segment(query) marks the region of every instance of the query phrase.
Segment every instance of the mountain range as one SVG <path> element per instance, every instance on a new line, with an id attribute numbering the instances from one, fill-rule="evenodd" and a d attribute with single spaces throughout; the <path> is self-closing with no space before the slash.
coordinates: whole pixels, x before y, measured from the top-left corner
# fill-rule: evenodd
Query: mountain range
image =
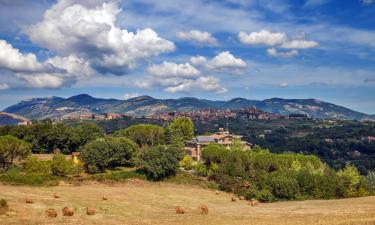
<path id="1" fill-rule="evenodd" d="M 187 111 L 197 109 L 209 108 L 226 109 L 238 109 L 246 107 L 255 107 L 266 112 L 284 115 L 288 115 L 292 113 L 299 113 L 306 114 L 315 118 L 342 119 L 371 120 L 375 120 L 375 115 L 370 115 L 352 110 L 344 107 L 314 99 L 290 99 L 274 98 L 262 100 L 251 100 L 243 98 L 236 98 L 226 101 L 217 101 L 187 97 L 175 99 L 158 99 L 148 96 L 143 96 L 132 98 L 127 100 L 109 99 L 95 98 L 86 94 L 82 94 L 66 98 L 57 97 L 35 98 L 22 101 L 5 109 L 5 112 L 19 115 L 30 119 L 59 118 L 64 115 L 75 112 L 84 112 L 97 114 L 108 113 L 124 113 L 137 116 L 145 116 L 154 114 L 159 112 L 174 111 Z"/>

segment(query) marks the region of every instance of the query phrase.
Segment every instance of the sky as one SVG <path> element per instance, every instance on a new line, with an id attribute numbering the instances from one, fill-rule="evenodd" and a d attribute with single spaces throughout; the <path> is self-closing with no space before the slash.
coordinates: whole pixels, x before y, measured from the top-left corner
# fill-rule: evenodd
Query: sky
<path id="1" fill-rule="evenodd" d="M 0 0 L 0 110 L 22 100 L 38 97 L 58 96 L 63 97 L 86 93 L 96 97 L 126 99 L 146 94 L 158 98 L 176 98 L 189 96 L 217 100 L 227 100 L 238 97 L 253 99 L 263 99 L 275 97 L 288 98 L 314 98 L 333 103 L 366 113 L 375 114 L 375 0 L 161 0 L 120 0 L 116 1 L 90 0 L 42 0 L 38 1 L 20 0 Z"/>

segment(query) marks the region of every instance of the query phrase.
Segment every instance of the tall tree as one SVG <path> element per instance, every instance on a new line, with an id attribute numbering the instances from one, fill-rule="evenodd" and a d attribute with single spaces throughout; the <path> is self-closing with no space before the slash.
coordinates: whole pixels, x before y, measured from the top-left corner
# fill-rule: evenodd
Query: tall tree
<path id="1" fill-rule="evenodd" d="M 30 153 L 31 155 L 31 145 L 26 142 L 15 137 L 8 135 L 4 136 L 0 136 L 0 160 L 2 164 L 3 168 L 5 168 L 9 165 L 13 165 L 13 163 L 17 160 L 22 160 L 26 158 Z"/>

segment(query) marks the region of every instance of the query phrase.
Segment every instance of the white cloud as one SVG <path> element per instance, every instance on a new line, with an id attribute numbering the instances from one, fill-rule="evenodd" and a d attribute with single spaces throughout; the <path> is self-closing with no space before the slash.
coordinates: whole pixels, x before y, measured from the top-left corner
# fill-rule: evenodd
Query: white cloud
<path id="1" fill-rule="evenodd" d="M 195 42 L 200 44 L 204 44 L 217 45 L 218 43 L 217 39 L 213 37 L 211 33 L 203 31 L 195 30 L 190 30 L 192 31 L 184 32 L 178 32 L 177 34 L 177 38 L 184 40 L 187 40 Z"/>
<path id="2" fill-rule="evenodd" d="M 5 90 L 9 88 L 9 85 L 5 83 L 0 83 L 0 91 L 3 90 Z"/>
<path id="3" fill-rule="evenodd" d="M 266 30 L 262 30 L 258 32 L 252 32 L 248 34 L 244 32 L 240 32 L 238 36 L 241 43 L 245 44 L 254 45 L 263 45 L 274 46 L 279 45 L 283 43 L 287 40 L 287 34 L 278 32 L 274 33 Z"/>
<path id="4" fill-rule="evenodd" d="M 26 31 L 33 42 L 61 54 L 68 55 L 72 54 L 89 61 L 92 67 L 103 73 L 125 74 L 128 69 L 133 67 L 138 59 L 159 55 L 160 53 L 173 51 L 175 47 L 174 43 L 158 36 L 156 32 L 149 28 L 138 30 L 134 33 L 120 28 L 116 26 L 116 20 L 117 14 L 121 11 L 115 2 L 103 3 L 98 6 L 75 4 L 71 1 L 65 0 L 61 0 L 50 9 L 45 12 L 43 21 L 28 27 Z"/>
<path id="5" fill-rule="evenodd" d="M 16 74 L 16 76 L 23 80 L 25 80 L 29 85 L 29 87 L 34 88 L 58 88 L 64 85 L 64 81 L 63 77 L 59 76 L 58 74 L 38 73 L 33 74 L 29 74 L 19 73 L 21 74 Z"/>
<path id="6" fill-rule="evenodd" d="M 188 63 L 182 64 L 178 64 L 171 62 L 164 61 L 162 64 L 154 64 L 147 68 L 147 72 L 148 72 L 154 75 L 162 77 L 183 77 L 187 78 L 192 77 L 196 77 L 200 75 L 200 71 L 198 70 L 193 66 Z"/>
<path id="7" fill-rule="evenodd" d="M 322 5 L 327 3 L 331 0 L 307 0 L 304 6 L 306 7 L 315 6 Z"/>
<path id="8" fill-rule="evenodd" d="M 222 52 L 207 62 L 206 67 L 211 70 L 219 71 L 234 70 L 238 70 L 243 69 L 247 67 L 247 63 L 243 60 L 241 58 L 237 58 L 232 55 L 229 51 L 224 51 L 226 52 Z"/>
<path id="9" fill-rule="evenodd" d="M 293 57 L 298 56 L 298 51 L 294 49 L 290 51 L 280 52 L 275 48 L 269 48 L 268 50 L 267 48 L 267 53 L 269 56 L 278 57 L 290 58 Z"/>
<path id="10" fill-rule="evenodd" d="M 285 88 L 289 86 L 290 85 L 286 82 L 282 82 L 281 84 L 280 82 L 280 87 Z"/>
<path id="11" fill-rule="evenodd" d="M 43 66 L 38 62 L 36 57 L 34 54 L 28 53 L 30 54 L 25 54 L 21 53 L 18 49 L 14 48 L 4 40 L 0 40 L 0 68 L 9 70 L 14 71 L 33 71 L 42 70 Z"/>
<path id="12" fill-rule="evenodd" d="M 194 56 L 190 58 L 190 62 L 194 65 L 200 66 L 206 64 L 207 60 L 205 57 L 201 56 L 197 55 L 199 56 Z"/>
<path id="13" fill-rule="evenodd" d="M 291 40 L 293 41 L 288 41 L 284 43 L 280 46 L 281 48 L 296 49 L 302 49 L 313 48 L 319 45 L 318 43 L 314 41 L 302 40 Z"/>
<path id="14" fill-rule="evenodd" d="M 216 77 L 208 76 L 206 77 L 202 76 L 195 80 L 183 80 L 179 81 L 175 80 L 175 84 L 174 85 L 170 85 L 163 90 L 170 93 L 183 92 L 189 92 L 193 90 L 214 91 L 214 92 L 219 94 L 226 93 L 227 89 L 221 86 L 220 83 L 219 79 L 215 78 Z"/>
<path id="15" fill-rule="evenodd" d="M 137 93 L 125 93 L 127 94 L 123 94 L 125 95 L 123 96 L 125 100 L 127 100 L 133 98 L 141 96 Z"/>

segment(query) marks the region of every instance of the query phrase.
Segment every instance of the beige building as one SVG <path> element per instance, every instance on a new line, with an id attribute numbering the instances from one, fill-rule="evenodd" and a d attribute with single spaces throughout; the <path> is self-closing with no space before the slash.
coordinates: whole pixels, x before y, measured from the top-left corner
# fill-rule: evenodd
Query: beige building
<path id="1" fill-rule="evenodd" d="M 202 149 L 206 146 L 212 143 L 216 143 L 224 146 L 229 149 L 231 145 L 232 145 L 234 140 L 239 140 L 247 150 L 251 150 L 251 144 L 245 141 L 241 141 L 242 137 L 243 136 L 230 134 L 229 131 L 226 131 L 222 128 L 220 128 L 218 132 L 212 135 L 208 136 L 198 136 L 190 140 L 185 143 L 185 147 L 184 149 L 186 154 L 191 156 L 193 160 L 200 161 L 201 161 Z"/>

